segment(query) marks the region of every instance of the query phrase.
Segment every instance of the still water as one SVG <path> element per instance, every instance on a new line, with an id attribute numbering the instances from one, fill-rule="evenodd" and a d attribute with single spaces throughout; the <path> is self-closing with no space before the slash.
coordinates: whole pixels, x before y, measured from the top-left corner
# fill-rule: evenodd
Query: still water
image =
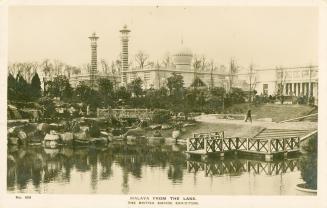
<path id="1" fill-rule="evenodd" d="M 154 144 L 146 143 L 139 144 L 123 142 L 111 143 L 107 148 L 88 147 L 84 148 L 72 148 L 46 149 L 42 147 L 8 147 L 7 190 L 11 193 L 35 193 L 58 194 L 88 194 L 92 193 L 105 194 L 208 194 L 231 195 L 237 194 L 254 195 L 303 195 L 303 192 L 296 191 L 295 185 L 302 182 L 298 166 L 299 162 L 297 158 L 277 161 L 270 163 L 255 160 L 235 158 L 216 159 L 206 162 L 194 160 L 187 160 L 183 152 L 186 148 L 185 144 L 167 143 Z"/>

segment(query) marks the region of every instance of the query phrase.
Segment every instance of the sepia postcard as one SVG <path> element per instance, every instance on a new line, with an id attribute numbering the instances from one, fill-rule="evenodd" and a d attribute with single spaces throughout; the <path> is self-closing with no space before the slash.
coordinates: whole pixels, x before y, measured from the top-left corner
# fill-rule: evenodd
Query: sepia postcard
<path id="1" fill-rule="evenodd" d="M 266 207 L 327 208 L 326 196 L 327 158 L 326 126 L 327 54 L 327 1 L 218 1 L 20 1 L 1 1 L 0 44 L 1 89 L 0 200 L 0 208 L 30 207 L 37 208 L 59 207 L 172 208 L 236 207 L 241 208 Z"/>

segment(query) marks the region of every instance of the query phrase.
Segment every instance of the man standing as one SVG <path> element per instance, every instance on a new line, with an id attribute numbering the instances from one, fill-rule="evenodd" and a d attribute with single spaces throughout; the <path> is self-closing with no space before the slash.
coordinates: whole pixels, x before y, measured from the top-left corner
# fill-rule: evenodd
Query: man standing
<path id="1" fill-rule="evenodd" d="M 245 122 L 249 121 L 248 120 L 252 123 L 251 111 L 250 108 L 247 112 Z"/>

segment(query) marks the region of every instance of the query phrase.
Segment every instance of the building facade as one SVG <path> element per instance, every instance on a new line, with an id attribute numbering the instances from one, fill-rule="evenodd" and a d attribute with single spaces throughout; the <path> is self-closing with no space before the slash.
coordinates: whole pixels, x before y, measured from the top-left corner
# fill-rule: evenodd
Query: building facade
<path id="1" fill-rule="evenodd" d="M 304 96 L 318 98 L 318 66 L 307 66 L 303 67 L 296 67 L 282 68 L 282 67 L 271 69 L 259 69 L 255 70 L 256 82 L 255 88 L 257 92 L 257 94 L 270 95 L 298 96 Z"/>

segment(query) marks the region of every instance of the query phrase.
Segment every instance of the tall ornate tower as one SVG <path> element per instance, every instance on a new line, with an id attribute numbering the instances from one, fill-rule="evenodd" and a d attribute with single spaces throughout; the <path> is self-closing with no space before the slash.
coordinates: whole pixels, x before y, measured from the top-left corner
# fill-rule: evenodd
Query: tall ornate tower
<path id="1" fill-rule="evenodd" d="M 122 69 L 121 76 L 122 76 L 121 81 L 123 85 L 126 85 L 127 83 L 126 70 L 127 72 L 129 67 L 128 58 L 128 46 L 129 36 L 130 31 L 127 27 L 127 25 L 124 25 L 123 29 L 120 30 L 121 36 L 122 47 L 121 58 Z"/>
<path id="2" fill-rule="evenodd" d="M 95 34 L 97 33 L 93 33 L 92 36 L 88 37 L 90 39 L 91 43 L 91 59 L 90 76 L 90 84 L 93 89 L 95 86 L 95 75 L 97 72 L 97 41 L 99 37 Z"/>

